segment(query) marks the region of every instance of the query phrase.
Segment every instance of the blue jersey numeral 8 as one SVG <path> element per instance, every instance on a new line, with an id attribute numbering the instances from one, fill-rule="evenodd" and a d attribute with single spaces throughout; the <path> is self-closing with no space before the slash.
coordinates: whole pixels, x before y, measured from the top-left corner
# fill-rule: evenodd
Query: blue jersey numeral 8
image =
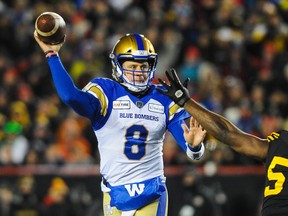
<path id="1" fill-rule="evenodd" d="M 148 132 L 146 128 L 144 126 L 140 125 L 134 125 L 130 127 L 127 130 L 125 137 L 127 141 L 125 142 L 125 146 L 124 153 L 127 157 L 128 159 L 133 160 L 139 160 L 145 155 L 146 151 L 145 149 L 146 145 L 146 141 L 148 136 Z"/>

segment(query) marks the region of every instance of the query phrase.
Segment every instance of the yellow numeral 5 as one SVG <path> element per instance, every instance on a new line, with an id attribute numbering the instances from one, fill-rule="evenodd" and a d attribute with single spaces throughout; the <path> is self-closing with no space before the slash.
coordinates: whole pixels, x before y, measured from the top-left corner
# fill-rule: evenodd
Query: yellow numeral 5
<path id="1" fill-rule="evenodd" d="M 276 181 L 273 189 L 270 188 L 270 186 L 266 186 L 265 189 L 264 193 L 264 197 L 266 197 L 270 195 L 276 195 L 280 193 L 282 191 L 284 182 L 285 182 L 285 177 L 282 172 L 273 172 L 273 170 L 277 164 L 283 166 L 288 167 L 288 159 L 282 157 L 276 156 L 275 156 L 272 161 L 268 169 L 267 173 L 267 177 L 269 181 Z"/>

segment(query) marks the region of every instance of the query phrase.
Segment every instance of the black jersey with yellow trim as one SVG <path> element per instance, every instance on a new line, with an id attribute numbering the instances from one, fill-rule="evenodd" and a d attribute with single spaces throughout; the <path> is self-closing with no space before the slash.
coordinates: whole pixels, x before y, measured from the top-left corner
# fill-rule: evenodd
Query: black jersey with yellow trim
<path id="1" fill-rule="evenodd" d="M 262 212 L 262 216 L 288 216 L 288 131 L 282 130 L 281 131 L 272 133 L 266 138 L 269 144 L 269 148 L 266 161 L 266 179 L 264 191 L 264 195 Z"/>

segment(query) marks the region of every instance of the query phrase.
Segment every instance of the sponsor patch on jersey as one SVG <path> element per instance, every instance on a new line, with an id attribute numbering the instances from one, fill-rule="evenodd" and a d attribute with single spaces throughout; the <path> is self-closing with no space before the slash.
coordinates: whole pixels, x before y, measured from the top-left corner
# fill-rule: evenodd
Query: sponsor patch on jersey
<path id="1" fill-rule="evenodd" d="M 164 106 L 156 104 L 150 103 L 148 105 L 148 110 L 152 112 L 160 113 L 164 113 Z"/>
<path id="2" fill-rule="evenodd" d="M 117 101 L 113 101 L 113 109 L 119 109 L 117 110 L 125 109 L 129 109 L 131 108 L 130 103 L 130 101 L 126 100 L 115 100 Z"/>

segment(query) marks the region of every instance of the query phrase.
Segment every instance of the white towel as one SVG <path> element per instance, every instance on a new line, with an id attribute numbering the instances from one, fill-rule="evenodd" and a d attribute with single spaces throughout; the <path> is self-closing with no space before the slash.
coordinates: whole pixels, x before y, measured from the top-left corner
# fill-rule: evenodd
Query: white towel
<path id="1" fill-rule="evenodd" d="M 133 216 L 135 214 L 136 210 L 131 210 L 129 211 L 122 211 L 122 215 L 120 216 Z"/>

